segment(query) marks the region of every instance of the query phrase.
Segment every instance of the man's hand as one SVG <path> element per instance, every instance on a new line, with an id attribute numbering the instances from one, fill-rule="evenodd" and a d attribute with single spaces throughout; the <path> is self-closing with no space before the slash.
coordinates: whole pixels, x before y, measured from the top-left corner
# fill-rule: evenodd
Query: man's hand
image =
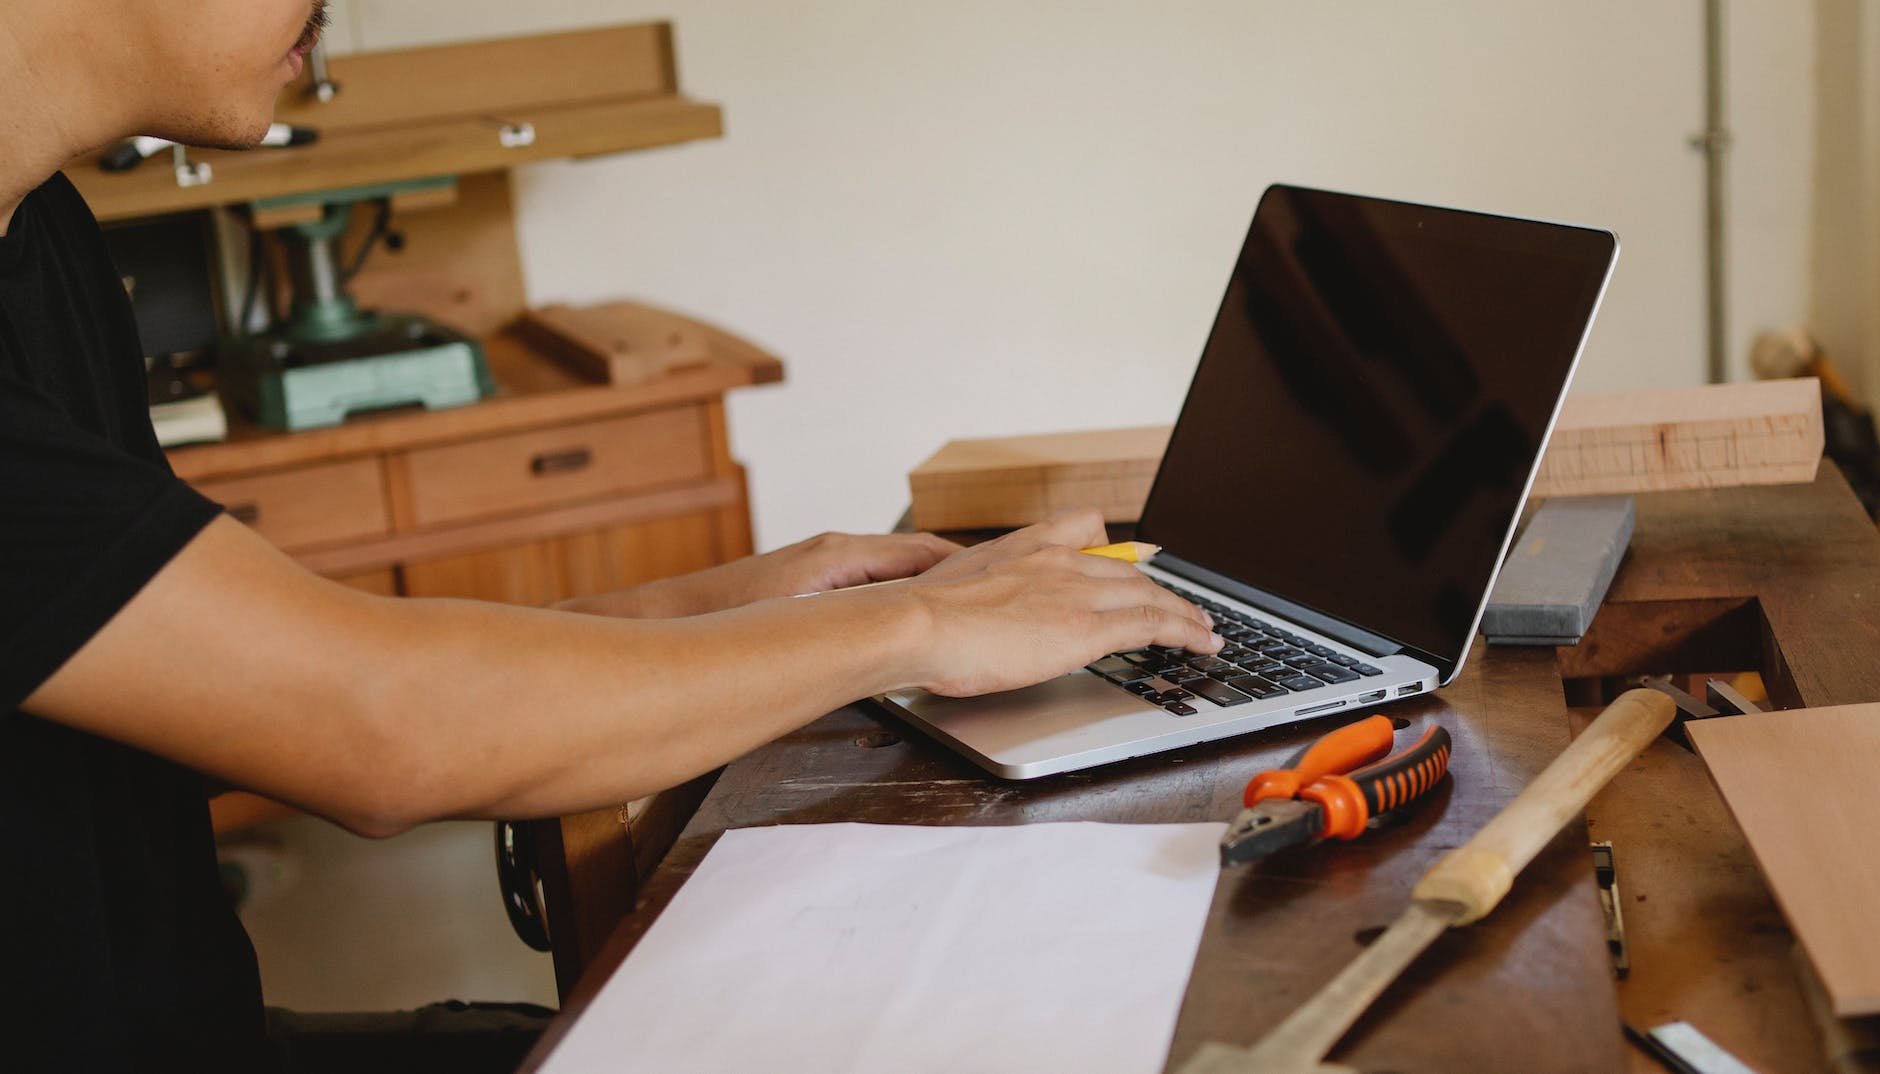
<path id="1" fill-rule="evenodd" d="M 1206 613 L 1161 588 L 1128 563 L 1080 553 L 1079 549 L 1106 543 L 1101 517 L 1093 509 L 1068 513 L 952 555 L 904 586 L 889 587 L 884 595 L 912 598 L 922 606 L 930 623 L 928 644 L 916 674 L 918 686 L 949 696 L 968 696 L 1030 685 L 1077 668 L 1109 653 L 1158 643 L 1210 654 L 1223 645 Z"/>

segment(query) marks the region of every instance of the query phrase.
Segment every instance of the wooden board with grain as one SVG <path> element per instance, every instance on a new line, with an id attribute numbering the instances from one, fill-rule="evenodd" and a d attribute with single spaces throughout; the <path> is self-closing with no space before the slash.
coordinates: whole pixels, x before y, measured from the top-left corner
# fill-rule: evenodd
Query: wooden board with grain
<path id="1" fill-rule="evenodd" d="M 1750 485 L 1812 482 L 1822 454 L 1823 440 L 1819 382 L 1814 377 L 1597 395 L 1574 395 L 1565 400 L 1531 492 L 1534 497 L 1621 494 Z"/>
<path id="2" fill-rule="evenodd" d="M 1873 792 L 1873 772 L 1880 759 L 1880 704 L 1871 703 L 1747 715 L 1691 722 L 1686 728 L 1745 836 L 1774 895 L 1826 988 L 1836 1015 L 1845 1018 L 1880 1013 L 1880 933 L 1871 924 L 1880 909 L 1880 799 Z"/>
<path id="3" fill-rule="evenodd" d="M 673 314 L 632 303 L 619 302 L 581 308 L 558 304 L 525 311 L 515 329 L 554 357 L 594 380 L 622 387 L 643 383 L 685 368 L 703 365 L 713 360 L 713 351 L 704 326 Z"/>
<path id="4" fill-rule="evenodd" d="M 1027 525 L 1069 508 L 1095 506 L 1109 522 L 1128 522 L 1138 519 L 1170 434 L 1169 425 L 1134 428 L 951 441 L 909 474 L 914 526 L 929 530 L 960 530 Z"/>

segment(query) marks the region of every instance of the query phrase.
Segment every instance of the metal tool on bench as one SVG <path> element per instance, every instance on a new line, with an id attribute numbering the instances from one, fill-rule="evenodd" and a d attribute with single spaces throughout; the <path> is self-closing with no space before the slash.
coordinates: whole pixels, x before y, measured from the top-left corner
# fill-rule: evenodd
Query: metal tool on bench
<path id="1" fill-rule="evenodd" d="M 1389 758 L 1396 728 L 1391 717 L 1376 715 L 1332 731 L 1299 752 L 1280 769 L 1260 772 L 1248 782 L 1243 797 L 1245 807 L 1222 838 L 1220 854 L 1224 868 L 1257 859 L 1284 848 L 1329 838 L 1352 840 L 1362 834 L 1375 819 L 1401 808 L 1431 789 L 1446 774 L 1451 745 L 1447 731 L 1434 723 L 1411 746 Z"/>
<path id="2" fill-rule="evenodd" d="M 275 210 L 297 206 L 316 206 L 316 218 L 280 227 L 293 261 L 294 295 L 290 317 L 267 331 L 234 340 L 224 348 L 220 373 L 226 392 L 265 426 L 294 430 L 336 425 L 352 413 L 415 404 L 434 410 L 476 402 L 494 391 L 481 346 L 463 333 L 421 315 L 362 310 L 347 292 L 347 283 L 375 242 L 389 235 L 390 198 L 448 191 L 455 181 L 447 178 L 392 183 L 276 199 L 257 206 Z M 365 201 L 379 204 L 380 221 L 350 266 L 342 266 L 337 245 L 348 228 L 354 206 Z"/>
<path id="3" fill-rule="evenodd" d="M 1713 718 L 1722 715 L 1739 715 L 1762 712 L 1764 708 L 1751 701 L 1732 685 L 1719 679 L 1706 680 L 1706 699 L 1700 699 L 1677 686 L 1669 676 L 1642 676 L 1635 680 L 1637 686 L 1657 691 L 1672 699 L 1677 711 L 1676 719 L 1668 737 L 1688 751 L 1693 748 L 1683 726 L 1687 721 Z"/>
<path id="4" fill-rule="evenodd" d="M 1607 781 L 1656 738 L 1671 721 L 1675 707 L 1667 696 L 1651 690 L 1630 690 L 1613 703 L 1479 833 L 1438 861 L 1413 889 L 1411 907 L 1324 987 L 1251 1049 L 1208 1042 L 1179 1070 L 1181 1074 L 1336 1074 L 1354 1069 L 1324 1062 L 1327 1053 L 1396 977 L 1448 928 L 1470 923 L 1489 913 L 1507 892 L 1516 876 Z"/>

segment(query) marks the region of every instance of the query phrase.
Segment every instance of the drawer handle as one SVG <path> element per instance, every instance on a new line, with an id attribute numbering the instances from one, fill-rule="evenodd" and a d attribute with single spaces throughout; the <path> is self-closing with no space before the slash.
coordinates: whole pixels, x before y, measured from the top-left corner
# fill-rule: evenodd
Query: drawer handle
<path id="1" fill-rule="evenodd" d="M 261 514 L 260 504 L 250 502 L 231 505 L 226 508 L 227 513 L 235 520 L 251 527 L 258 525 Z"/>
<path id="2" fill-rule="evenodd" d="M 531 473 L 537 476 L 577 471 L 585 468 L 593 462 L 593 452 L 585 446 L 562 451 L 544 453 L 536 456 L 531 460 L 530 467 Z"/>

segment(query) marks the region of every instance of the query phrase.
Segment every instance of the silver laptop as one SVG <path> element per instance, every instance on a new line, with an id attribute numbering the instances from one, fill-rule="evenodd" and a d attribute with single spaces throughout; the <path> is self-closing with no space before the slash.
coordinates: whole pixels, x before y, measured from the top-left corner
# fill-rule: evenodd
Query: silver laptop
<path id="1" fill-rule="evenodd" d="M 1136 538 L 1164 546 L 1144 573 L 1211 611 L 1230 645 L 1218 657 L 1155 649 L 1115 654 L 1072 674 L 1016 691 L 961 700 L 905 690 L 875 700 L 997 776 L 1029 780 L 1419 695 L 1453 681 L 1465 658 L 1617 255 L 1617 240 L 1609 231 L 1277 185 L 1260 201 L 1139 524 Z"/>

